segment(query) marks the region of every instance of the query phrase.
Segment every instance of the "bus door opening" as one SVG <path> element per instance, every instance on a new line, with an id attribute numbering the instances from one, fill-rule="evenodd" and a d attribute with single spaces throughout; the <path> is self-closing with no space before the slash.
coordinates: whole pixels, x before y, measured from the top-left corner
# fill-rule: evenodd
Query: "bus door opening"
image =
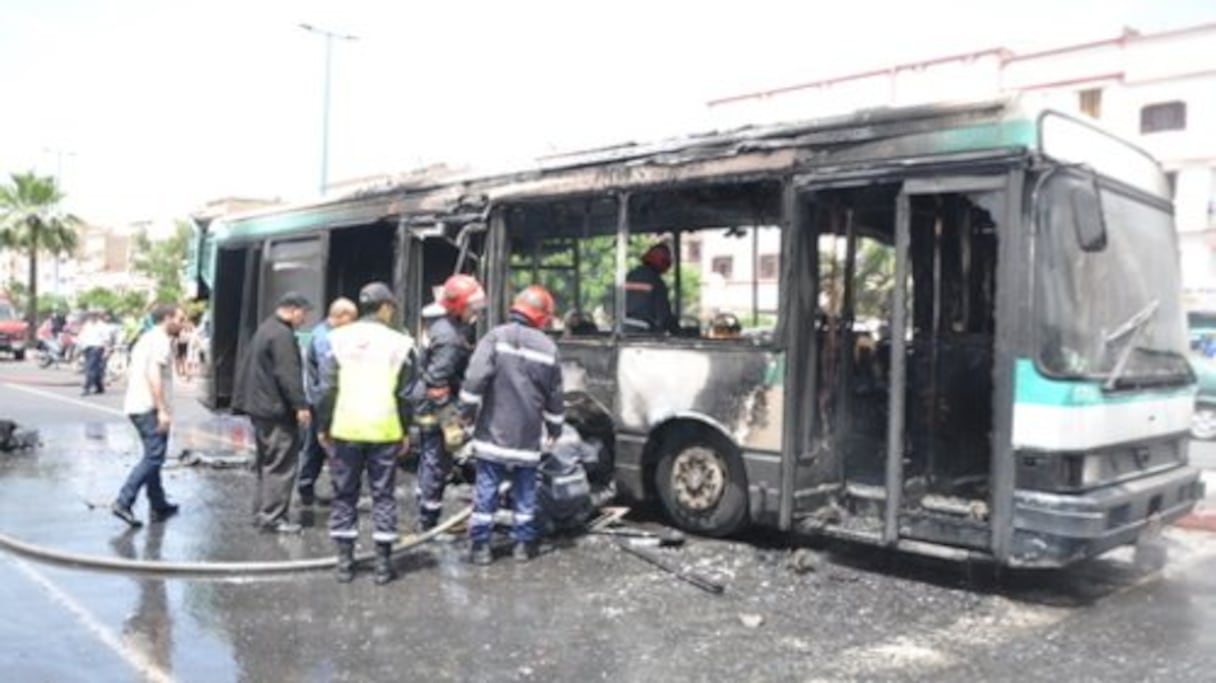
<path id="1" fill-rule="evenodd" d="M 898 184 L 815 191 L 809 212 L 818 236 L 818 293 L 815 329 L 817 354 L 812 447 L 824 479 L 839 483 L 848 528 L 891 542 L 902 536 L 986 548 L 990 486 L 996 265 L 996 217 L 1003 215 L 998 192 L 942 191 L 942 185 L 908 182 L 902 195 Z M 905 257 L 900 255 L 900 221 L 904 221 Z M 899 293 L 901 273 L 907 286 Z"/>

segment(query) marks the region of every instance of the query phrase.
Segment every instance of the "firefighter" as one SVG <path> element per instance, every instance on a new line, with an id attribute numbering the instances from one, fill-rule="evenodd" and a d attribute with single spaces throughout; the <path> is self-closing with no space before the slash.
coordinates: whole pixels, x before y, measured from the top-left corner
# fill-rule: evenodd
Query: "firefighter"
<path id="1" fill-rule="evenodd" d="M 625 329 L 633 333 L 663 332 L 678 333 L 678 322 L 673 316 L 667 288 L 662 276 L 671 268 L 673 261 L 671 250 L 665 243 L 656 243 L 642 255 L 642 263 L 628 273 L 625 284 L 626 306 Z"/>
<path id="2" fill-rule="evenodd" d="M 354 547 L 358 534 L 358 499 L 365 469 L 368 475 L 373 501 L 373 538 L 376 548 L 375 582 L 381 586 L 396 577 L 391 558 L 392 543 L 398 538 L 395 492 L 396 458 L 408 448 L 408 425 L 410 413 L 407 391 L 412 369 L 413 339 L 389 326 L 398 305 L 389 286 L 375 281 L 365 286 L 358 295 L 361 320 L 332 331 L 329 336 L 331 353 L 323 359 L 323 398 L 319 412 L 318 439 L 331 455 L 330 468 L 334 488 L 329 531 L 338 548 L 337 581 L 349 583 L 354 577 Z"/>
<path id="3" fill-rule="evenodd" d="M 536 506 L 537 468 L 540 460 L 542 439 L 549 448 L 561 432 L 563 407 L 561 371 L 555 343 L 542 332 L 553 315 L 554 300 L 546 289 L 534 284 L 521 292 L 511 308 L 510 321 L 491 330 L 476 346 L 459 396 L 465 415 L 476 414 L 472 445 L 476 466 L 474 509 L 470 522 L 470 562 L 484 566 L 492 561 L 490 545 L 499 484 L 510 476 L 514 509 L 514 558 L 524 562 L 535 556 L 537 539 Z"/>
<path id="4" fill-rule="evenodd" d="M 419 361 L 419 375 L 415 393 L 415 424 L 419 431 L 420 451 L 416 497 L 418 504 L 417 531 L 424 532 L 435 526 L 441 514 L 444 491 L 452 465 L 451 450 L 460 443 L 448 443 L 445 434 L 463 434 L 455 405 L 472 350 L 473 323 L 486 302 L 485 292 L 476 279 L 467 274 L 452 275 L 444 284 L 437 304 L 445 312 L 429 324 L 426 346 Z"/>

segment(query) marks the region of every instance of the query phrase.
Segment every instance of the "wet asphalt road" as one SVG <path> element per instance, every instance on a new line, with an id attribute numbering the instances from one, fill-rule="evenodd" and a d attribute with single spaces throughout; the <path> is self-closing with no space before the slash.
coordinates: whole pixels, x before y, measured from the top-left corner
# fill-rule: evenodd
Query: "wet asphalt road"
<path id="1" fill-rule="evenodd" d="M 725 582 L 725 595 L 710 596 L 624 554 L 602 536 L 567 540 L 527 566 L 502 560 L 487 569 L 461 563 L 458 543 L 435 544 L 401 558 L 402 579 L 381 589 L 363 575 L 341 587 L 325 571 L 262 579 L 206 580 L 98 573 L 47 565 L 0 552 L 0 671 L 11 681 L 640 680 L 1216 680 L 1216 535 L 1170 528 L 1159 540 L 1060 573 L 994 573 L 988 568 L 940 563 L 847 546 L 801 549 L 765 534 L 730 542 L 692 540 L 684 549 L 664 552 Z M 259 535 L 246 523 L 251 478 L 245 470 L 178 467 L 166 471 L 166 489 L 184 507 L 181 517 L 131 533 L 97 505 L 109 502 L 138 451 L 133 432 L 119 413 L 118 396 L 80 398 L 70 371 L 45 371 L 4 363 L 0 365 L 0 416 L 41 426 L 46 446 L 34 453 L 0 456 L 0 533 L 59 549 L 102 556 L 176 560 L 282 560 L 326 555 L 324 511 L 303 517 L 315 526 L 296 539 Z M 177 432 L 170 455 L 188 449 L 219 455 L 238 453 L 249 439 L 239 422 L 211 418 L 186 390 L 179 392 Z M 1216 466 L 1216 447 L 1199 445 L 1195 460 Z"/>

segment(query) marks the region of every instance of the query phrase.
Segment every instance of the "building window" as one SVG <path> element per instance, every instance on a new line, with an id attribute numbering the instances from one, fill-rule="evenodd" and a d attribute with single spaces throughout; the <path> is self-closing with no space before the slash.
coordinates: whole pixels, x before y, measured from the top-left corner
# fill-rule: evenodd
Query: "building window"
<path id="1" fill-rule="evenodd" d="M 1101 114 L 1102 93 L 1102 89 L 1096 88 L 1079 91 L 1079 104 L 1081 112 L 1095 118 L 1100 118 Z"/>
<path id="2" fill-rule="evenodd" d="M 1170 171 L 1165 173 L 1168 187 L 1171 199 L 1176 198 L 1176 193 L 1178 173 L 1177 171 Z"/>
<path id="3" fill-rule="evenodd" d="M 1179 101 L 1175 101 L 1148 105 L 1142 108 L 1140 114 L 1140 133 L 1150 133 L 1177 130 L 1184 130 L 1186 126 L 1186 103 Z"/>
<path id="4" fill-rule="evenodd" d="M 691 264 L 697 264 L 701 262 L 701 242 L 697 239 L 692 239 L 685 242 L 684 251 L 684 260 Z"/>
<path id="5" fill-rule="evenodd" d="M 732 275 L 733 262 L 733 258 L 729 256 L 723 256 L 719 257 L 714 257 L 711 262 L 711 268 L 712 272 L 719 274 L 726 280 L 730 280 Z"/>
<path id="6" fill-rule="evenodd" d="M 773 280 L 778 278 L 778 256 L 775 254 L 764 254 L 759 257 L 759 271 L 758 278 L 762 280 Z"/>

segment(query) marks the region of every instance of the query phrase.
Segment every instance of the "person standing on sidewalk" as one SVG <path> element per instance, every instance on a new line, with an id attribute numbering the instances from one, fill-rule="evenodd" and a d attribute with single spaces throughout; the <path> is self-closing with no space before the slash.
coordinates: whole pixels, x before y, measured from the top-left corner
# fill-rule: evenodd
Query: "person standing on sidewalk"
<path id="1" fill-rule="evenodd" d="M 322 382 L 321 367 L 332 352 L 328 337 L 331 332 L 353 322 L 359 313 L 356 304 L 348 298 L 342 297 L 333 301 L 329 307 L 327 320 L 314 327 L 304 355 L 305 369 L 305 388 L 313 420 L 309 428 L 304 448 L 297 487 L 302 506 L 310 506 L 317 502 L 328 503 L 328 498 L 317 498 L 315 485 L 324 465 L 326 454 L 317 437 L 317 413 L 324 396 Z"/>
<path id="2" fill-rule="evenodd" d="M 162 522 L 178 512 L 179 506 L 168 502 L 161 482 L 161 468 L 166 457 L 171 419 L 173 363 L 173 339 L 184 324 L 185 314 L 179 305 L 163 304 L 154 308 L 151 314 L 154 326 L 138 340 L 131 353 L 124 409 L 140 436 L 143 448 L 143 458 L 134 466 L 111 507 L 112 513 L 132 527 L 142 526 L 142 522 L 133 514 L 132 507 L 141 489 L 146 489 L 151 522 Z"/>
<path id="3" fill-rule="evenodd" d="M 78 337 L 78 345 L 84 355 L 85 363 L 85 377 L 82 395 L 87 395 L 91 393 L 103 394 L 105 390 L 104 385 L 105 360 L 109 334 L 108 327 L 102 320 L 100 311 L 90 310 Z"/>
<path id="4" fill-rule="evenodd" d="M 419 430 L 420 448 L 416 496 L 418 506 L 417 531 L 424 532 L 434 527 L 441 516 L 443 496 L 452 466 L 452 456 L 445 442 L 445 421 L 449 419 L 458 420 L 455 404 L 472 349 L 473 330 L 472 323 L 486 302 L 484 289 L 473 276 L 458 274 L 450 277 L 444 284 L 438 304 L 444 311 L 444 315 L 435 319 L 429 326 L 426 345 L 419 363 L 419 376 L 413 399 L 416 405 L 415 423 Z"/>
<path id="5" fill-rule="evenodd" d="M 289 519 L 291 497 L 295 484 L 301 444 L 301 427 L 311 424 L 311 416 L 305 394 L 300 350 L 294 331 L 304 323 L 312 304 L 302 295 L 291 291 L 278 300 L 275 313 L 261 324 L 253 336 L 237 377 L 233 400 L 234 409 L 250 416 L 255 431 L 257 488 L 253 504 L 254 524 L 265 532 L 298 533 L 302 527 Z"/>
<path id="6" fill-rule="evenodd" d="M 459 396 L 465 416 L 477 411 L 472 445 L 476 466 L 474 509 L 469 525 L 470 561 L 481 566 L 493 562 L 490 544 L 499 495 L 499 484 L 509 477 L 512 483 L 511 495 L 514 505 L 514 559 L 525 562 L 535 556 L 538 533 L 535 516 L 537 476 L 542 444 L 549 448 L 561 433 L 564 408 L 561 369 L 556 344 L 543 331 L 552 317 L 555 303 L 546 288 L 534 284 L 519 293 L 510 311 L 510 321 L 491 330 L 475 347 Z"/>
<path id="7" fill-rule="evenodd" d="M 414 345 L 412 337 L 389 327 L 398 305 L 392 290 L 382 282 L 367 284 L 359 293 L 360 320 L 330 333 L 331 354 L 327 357 L 323 370 L 325 396 L 319 411 L 318 438 L 331 453 L 330 474 L 335 489 L 330 518 L 330 534 L 338 549 L 337 581 L 346 583 L 354 579 L 354 547 L 358 534 L 358 500 L 365 469 L 368 475 L 373 501 L 373 538 L 376 548 L 375 584 L 384 585 L 395 577 L 390 551 L 398 536 L 398 514 L 395 492 L 397 458 L 408 449 L 408 425 L 410 418 L 409 385 L 412 378 Z"/>

